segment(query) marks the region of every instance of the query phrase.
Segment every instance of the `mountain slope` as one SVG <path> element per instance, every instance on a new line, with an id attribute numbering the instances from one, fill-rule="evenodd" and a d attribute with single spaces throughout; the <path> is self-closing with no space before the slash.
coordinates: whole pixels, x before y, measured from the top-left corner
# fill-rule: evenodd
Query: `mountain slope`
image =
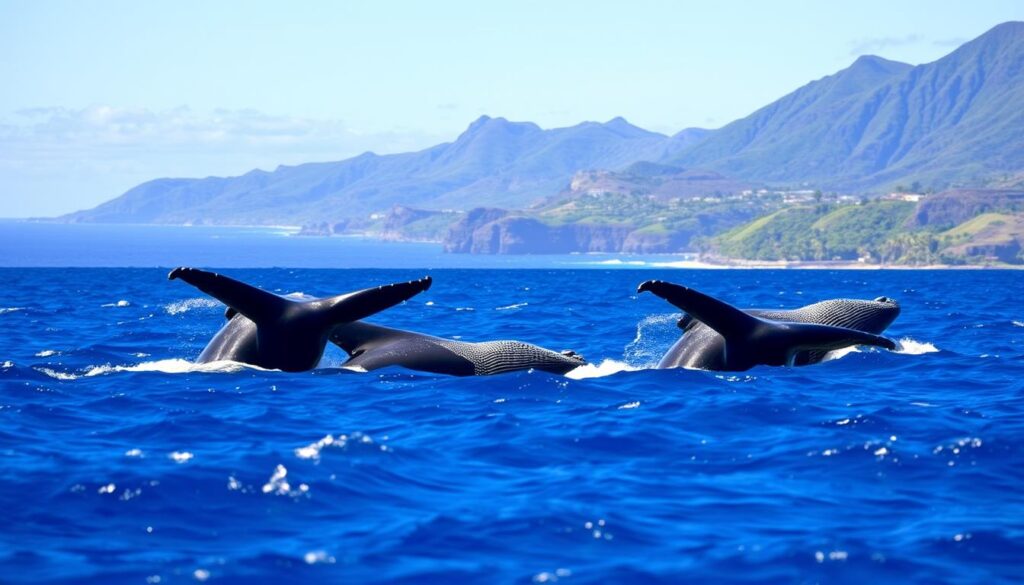
<path id="1" fill-rule="evenodd" d="M 77 212 L 63 218 L 72 221 L 163 223 L 293 223 L 358 216 L 389 208 L 396 203 L 430 209 L 466 209 L 487 203 L 521 208 L 563 189 L 577 170 L 584 168 L 619 168 L 640 160 L 659 158 L 681 145 L 701 139 L 697 130 L 681 138 L 671 138 L 633 126 L 620 117 L 603 124 L 587 122 L 572 127 L 544 130 L 532 123 L 520 123 L 484 116 L 470 125 L 455 141 L 417 152 L 380 156 L 370 153 L 339 162 L 306 164 L 268 172 L 256 170 L 237 178 L 161 179 L 141 184 L 115 199 L 90 210 Z"/>
<path id="2" fill-rule="evenodd" d="M 881 188 L 898 180 L 919 180 L 926 185 L 942 187 L 950 183 L 980 183 L 1024 168 L 1024 146 L 1020 137 L 1024 124 L 1024 77 L 1024 22 L 1004 23 L 935 62 L 914 67 L 874 57 L 862 57 L 846 70 L 809 84 L 741 120 L 729 124 L 699 144 L 662 160 L 668 163 L 712 169 L 737 178 L 779 182 L 813 182 L 827 188 Z"/>

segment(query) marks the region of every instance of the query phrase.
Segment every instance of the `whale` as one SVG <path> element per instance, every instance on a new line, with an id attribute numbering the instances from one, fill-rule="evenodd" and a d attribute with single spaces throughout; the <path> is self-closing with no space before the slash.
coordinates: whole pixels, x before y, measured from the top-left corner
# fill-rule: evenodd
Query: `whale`
<path id="1" fill-rule="evenodd" d="M 637 293 L 649 292 L 665 300 L 686 313 L 677 323 L 683 334 L 659 361 L 658 368 L 683 368 L 723 371 L 744 371 L 758 365 L 785 366 L 801 366 L 821 362 L 828 352 L 856 345 L 876 346 L 891 350 L 896 348 L 895 342 L 880 335 L 900 314 L 900 305 L 889 297 L 879 297 L 873 300 L 832 299 L 790 310 L 743 310 L 686 286 L 658 280 L 650 280 L 639 284 Z"/>
<path id="2" fill-rule="evenodd" d="M 168 274 L 168 280 L 180 279 L 227 305 L 225 316 L 228 320 L 208 343 L 197 359 L 197 363 L 229 360 L 269 369 L 296 372 L 311 370 L 318 365 L 332 331 L 336 326 L 361 319 L 398 304 L 428 289 L 432 282 L 429 276 L 416 280 L 379 286 L 325 298 L 306 297 L 291 299 L 280 296 L 220 274 L 190 267 L 177 267 Z"/>
<path id="3" fill-rule="evenodd" d="M 414 370 L 456 376 L 484 376 L 533 369 L 556 374 L 564 374 L 587 363 L 582 356 L 571 350 L 557 352 L 524 342 L 507 340 L 476 342 L 467 342 L 385 327 L 360 321 L 336 326 L 330 334 L 330 341 L 345 351 L 351 357 L 342 364 L 343 368 L 369 371 L 390 366 L 398 366 Z"/>

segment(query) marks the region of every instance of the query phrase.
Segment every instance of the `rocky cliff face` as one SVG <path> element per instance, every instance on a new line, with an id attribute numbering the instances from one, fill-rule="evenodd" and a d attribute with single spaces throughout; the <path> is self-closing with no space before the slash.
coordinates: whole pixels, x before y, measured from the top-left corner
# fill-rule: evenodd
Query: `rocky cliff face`
<path id="1" fill-rule="evenodd" d="M 461 220 L 452 226 L 444 243 L 445 252 L 452 253 L 497 254 L 553 254 L 599 252 L 623 252 L 654 253 L 685 250 L 689 237 L 676 234 L 644 234 L 631 225 L 586 223 L 551 225 L 531 217 L 512 215 L 504 210 L 482 208 L 471 211 Z"/>
<path id="2" fill-rule="evenodd" d="M 907 228 L 919 228 L 930 226 L 943 229 L 952 227 L 984 213 L 995 212 L 1024 212 L 1024 190 L 955 189 L 932 195 L 924 199 L 907 221 Z"/>

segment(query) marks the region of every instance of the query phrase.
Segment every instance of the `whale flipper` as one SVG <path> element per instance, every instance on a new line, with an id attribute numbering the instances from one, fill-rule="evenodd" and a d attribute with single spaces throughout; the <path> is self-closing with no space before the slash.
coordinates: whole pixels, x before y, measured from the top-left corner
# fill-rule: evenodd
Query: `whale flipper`
<path id="1" fill-rule="evenodd" d="M 871 345 L 895 350 L 895 343 L 888 339 L 871 333 L 843 327 L 813 323 L 770 320 L 758 317 L 698 291 L 681 285 L 656 280 L 640 283 L 638 292 L 651 292 L 686 312 L 692 319 L 681 319 L 679 325 L 686 330 L 691 328 L 695 321 L 702 322 L 725 339 L 723 362 L 725 370 L 744 370 L 759 364 L 772 365 L 795 365 L 800 352 L 833 350 L 855 345 Z"/>

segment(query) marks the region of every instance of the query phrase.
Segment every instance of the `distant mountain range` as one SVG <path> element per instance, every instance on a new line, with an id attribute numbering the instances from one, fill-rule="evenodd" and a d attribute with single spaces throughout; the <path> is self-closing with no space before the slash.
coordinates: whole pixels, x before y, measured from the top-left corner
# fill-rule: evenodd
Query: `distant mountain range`
<path id="1" fill-rule="evenodd" d="M 432 209 L 466 209 L 480 205 L 526 207 L 564 189 L 575 172 L 590 168 L 620 168 L 637 161 L 666 158 L 700 141 L 708 131 L 690 128 L 672 137 L 644 130 L 618 117 L 606 123 L 585 122 L 572 127 L 544 130 L 534 124 L 482 116 L 454 141 L 417 152 L 380 156 L 369 152 L 345 161 L 279 167 L 273 172 L 255 170 L 236 178 L 160 179 L 141 184 L 117 198 L 95 208 L 64 216 L 71 221 L 158 223 L 301 224 L 315 219 L 356 217 L 387 209 L 397 204 Z"/>
<path id="2" fill-rule="evenodd" d="M 370 152 L 348 160 L 277 168 L 272 172 L 256 170 L 235 178 L 160 179 L 144 183 L 95 208 L 63 216 L 64 221 L 153 223 L 294 224 L 362 217 L 400 205 L 431 210 L 467 210 L 484 205 L 520 210 L 565 194 L 580 171 L 608 171 L 587 176 L 594 180 L 614 181 L 621 192 L 644 190 L 658 183 L 658 197 L 689 196 L 694 188 L 713 192 L 753 183 L 872 193 L 913 181 L 936 191 L 958 185 L 1016 187 L 1024 180 L 1024 23 L 1005 22 L 939 60 L 916 67 L 871 56 L 858 58 L 849 68 L 809 84 L 742 119 L 713 131 L 693 128 L 668 136 L 639 128 L 618 117 L 606 123 L 587 122 L 571 127 L 545 130 L 532 123 L 482 116 L 454 141 L 416 152 L 381 156 Z M 661 167 L 674 176 L 671 180 L 653 178 Z M 694 183 L 692 177 L 709 177 L 705 184 Z"/>
<path id="3" fill-rule="evenodd" d="M 679 153 L 666 155 L 665 161 L 684 166 L 703 166 L 736 177 L 770 182 L 809 183 L 828 189 L 873 189 L 913 180 L 937 190 L 953 184 L 983 185 L 1024 168 L 1024 41 L 1024 22 L 1009 22 L 1000 25 L 935 62 L 914 67 L 870 56 L 858 58 L 851 67 L 809 84 L 742 119 L 725 126 L 704 141 Z"/>

